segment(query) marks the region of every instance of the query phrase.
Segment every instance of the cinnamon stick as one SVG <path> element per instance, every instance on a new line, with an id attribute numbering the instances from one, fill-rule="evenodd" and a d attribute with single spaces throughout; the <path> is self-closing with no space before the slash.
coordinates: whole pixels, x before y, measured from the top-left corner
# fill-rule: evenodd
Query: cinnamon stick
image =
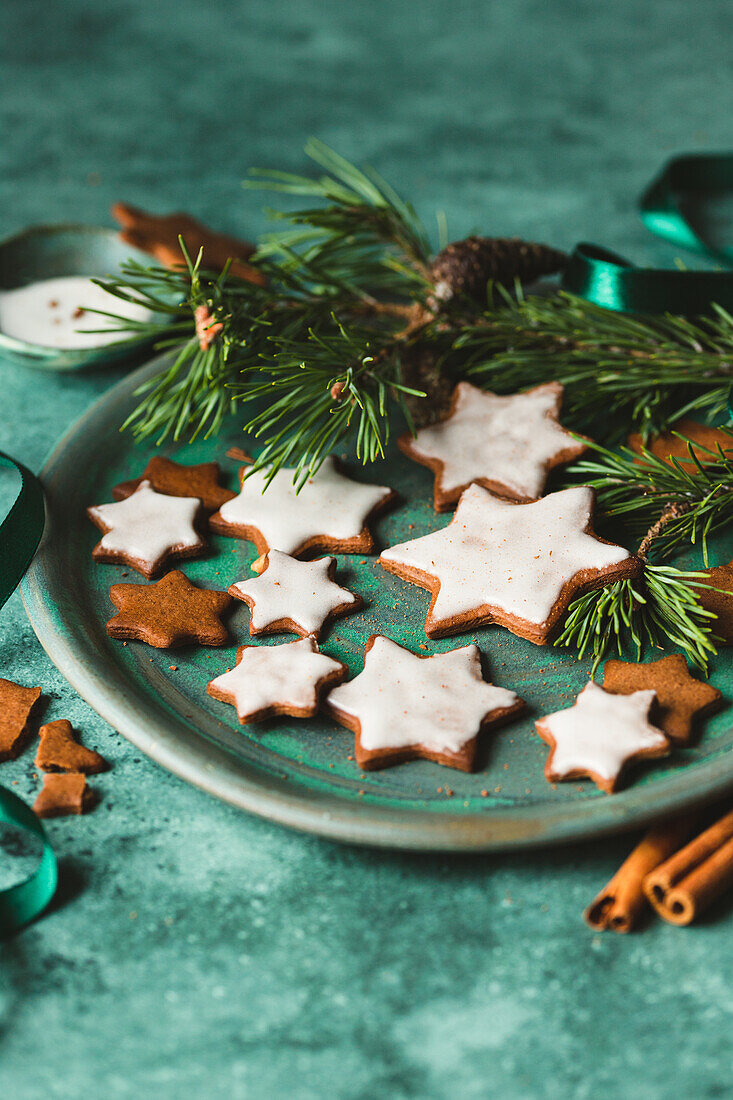
<path id="1" fill-rule="evenodd" d="M 727 889 L 733 885 L 733 809 L 660 865 L 646 875 L 643 886 L 646 896 L 659 915 L 668 922 L 678 925 L 688 925 Z"/>
<path id="2" fill-rule="evenodd" d="M 613 877 L 584 913 L 584 917 L 589 926 L 595 930 L 606 930 L 627 934 L 634 928 L 647 906 L 642 884 L 645 876 L 676 851 L 689 836 L 694 826 L 693 819 L 682 817 L 651 829 L 631 853 Z"/>

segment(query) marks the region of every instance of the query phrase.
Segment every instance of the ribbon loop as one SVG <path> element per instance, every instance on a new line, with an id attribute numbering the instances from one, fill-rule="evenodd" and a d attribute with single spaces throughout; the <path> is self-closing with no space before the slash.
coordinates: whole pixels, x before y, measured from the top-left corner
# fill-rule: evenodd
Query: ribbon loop
<path id="1" fill-rule="evenodd" d="M 733 271 L 697 271 L 639 268 L 614 253 L 595 245 L 582 243 L 577 245 L 570 257 L 562 281 L 563 288 L 598 305 L 615 311 L 650 314 L 671 313 L 690 316 L 709 314 L 715 305 L 733 312 Z M 708 155 L 686 155 L 672 159 L 646 190 L 640 200 L 641 219 L 650 231 L 682 248 L 696 252 L 728 267 L 733 266 L 733 248 L 703 236 L 691 225 L 686 211 L 702 207 L 717 196 L 733 193 L 733 154 L 712 154 Z"/>
<path id="2" fill-rule="evenodd" d="M 26 831 L 40 838 L 43 846 L 40 862 L 35 872 L 26 879 L 0 892 L 0 938 L 9 935 L 40 914 L 54 895 L 57 883 L 57 862 L 41 822 L 27 805 L 9 790 L 0 787 L 0 822 Z M 35 553 L 43 531 L 45 516 L 43 490 L 37 478 L 23 465 L 0 451 L 0 465 L 16 469 L 21 478 L 21 485 L 15 501 L 0 526 L 0 607 L 4 604 L 19 583 Z"/>

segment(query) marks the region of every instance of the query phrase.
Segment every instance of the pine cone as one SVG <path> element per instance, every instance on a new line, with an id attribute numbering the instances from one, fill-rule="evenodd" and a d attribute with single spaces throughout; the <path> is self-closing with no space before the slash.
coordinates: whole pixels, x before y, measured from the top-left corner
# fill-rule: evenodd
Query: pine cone
<path id="1" fill-rule="evenodd" d="M 436 256 L 432 264 L 431 272 L 435 290 L 433 308 L 441 302 L 446 302 L 456 296 L 468 297 L 485 306 L 487 282 L 491 281 L 510 286 L 518 279 L 523 283 L 529 283 L 559 270 L 568 259 L 565 254 L 549 246 L 524 241 L 519 238 L 493 238 L 470 236 L 464 240 L 451 243 Z"/>

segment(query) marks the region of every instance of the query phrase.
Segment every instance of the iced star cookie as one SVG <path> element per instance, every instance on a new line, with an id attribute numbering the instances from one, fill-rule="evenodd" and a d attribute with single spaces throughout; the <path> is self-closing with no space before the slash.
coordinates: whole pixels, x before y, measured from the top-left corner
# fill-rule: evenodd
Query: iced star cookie
<path id="1" fill-rule="evenodd" d="M 579 456 L 585 449 L 585 444 L 574 437 L 558 423 L 564 387 L 556 382 L 541 385 L 523 393 L 504 396 L 481 390 L 466 382 L 456 385 L 448 415 L 441 421 L 418 431 L 414 438 L 409 432 L 398 439 L 398 444 L 405 454 L 434 471 L 434 505 L 437 511 L 448 511 L 471 483 L 477 483 L 500 496 L 519 501 L 533 500 L 541 496 L 550 470 Z"/>
<path id="2" fill-rule="evenodd" d="M 297 558 L 316 550 L 349 553 L 370 553 L 373 548 L 373 540 L 368 524 L 370 518 L 389 504 L 397 496 L 390 488 L 356 482 L 341 474 L 333 458 L 328 456 L 313 477 L 308 479 L 298 494 L 294 485 L 292 469 L 279 469 L 266 489 L 267 472 L 257 471 L 246 477 L 249 467 L 243 467 L 240 473 L 242 484 L 240 494 L 223 505 L 210 519 L 211 528 L 218 533 L 252 541 L 261 555 L 274 548 Z"/>
<path id="3" fill-rule="evenodd" d="M 220 485 L 220 468 L 217 462 L 210 462 L 194 465 L 183 465 L 162 456 L 153 456 L 139 478 L 121 483 L 113 488 L 114 500 L 123 500 L 129 497 L 138 487 L 142 481 L 147 481 L 155 491 L 169 496 L 198 498 L 206 514 L 211 514 L 235 496 L 234 492 Z"/>
<path id="4" fill-rule="evenodd" d="M 431 656 L 417 656 L 383 636 L 372 635 L 366 644 L 364 669 L 355 678 L 331 691 L 326 701 L 326 709 L 336 720 L 355 733 L 355 756 L 360 769 L 372 770 L 414 759 L 422 758 L 465 771 L 473 771 L 477 739 L 480 731 L 508 720 L 524 708 L 524 702 L 512 691 L 492 685 L 483 680 L 479 649 L 474 645 Z"/>
<path id="5" fill-rule="evenodd" d="M 325 624 L 338 616 L 346 614 L 364 606 L 361 598 L 335 583 L 336 558 L 328 557 L 309 562 L 301 561 L 277 550 L 270 550 L 265 556 L 265 568 L 260 576 L 235 583 L 228 588 L 230 595 L 247 603 L 251 612 L 250 635 L 290 632 L 318 638 Z"/>
<path id="6" fill-rule="evenodd" d="M 314 638 L 309 637 L 275 646 L 243 646 L 238 649 L 236 667 L 211 681 L 206 690 L 212 697 L 235 707 L 240 723 L 244 724 L 277 716 L 310 717 L 317 713 L 323 694 L 342 680 L 348 670 L 344 664 L 321 653 Z"/>
<path id="7" fill-rule="evenodd" d="M 589 777 L 607 794 L 616 790 L 622 770 L 633 760 L 666 756 L 670 750 L 670 742 L 661 729 L 649 724 L 648 715 L 655 698 L 654 690 L 641 690 L 628 695 L 614 695 L 590 681 L 579 694 L 573 706 L 546 716 L 535 722 L 537 733 L 551 748 L 545 767 L 546 778 L 551 782 L 568 779 Z"/>
<path id="8" fill-rule="evenodd" d="M 431 592 L 432 598 L 425 625 L 428 637 L 438 637 L 491 623 L 502 625 L 518 636 L 544 645 L 575 595 L 637 573 L 640 563 L 623 548 L 604 541 L 592 532 L 593 491 L 586 487 L 569 488 L 524 505 L 503 500 L 475 484 L 464 491 L 452 521 L 443 529 L 384 550 L 378 562 L 388 571 Z"/>
<path id="9" fill-rule="evenodd" d="M 710 685 L 690 675 L 685 658 L 680 654 L 673 654 L 654 662 L 644 663 L 633 663 L 615 659 L 607 661 L 604 667 L 603 689 L 607 692 L 626 695 L 640 690 L 651 689 L 656 692 L 656 701 L 652 712 L 656 723 L 674 744 L 686 744 L 690 741 L 695 719 L 718 708 L 722 699 L 722 693 Z"/>
<path id="10" fill-rule="evenodd" d="M 173 558 L 193 558 L 205 548 L 205 543 L 195 527 L 202 507 L 198 499 L 169 496 L 155 492 L 148 481 L 142 481 L 136 490 L 123 501 L 87 508 L 88 517 L 103 533 L 103 537 L 91 554 L 96 561 L 128 565 L 148 578 L 155 576 Z"/>
<path id="11" fill-rule="evenodd" d="M 153 585 L 119 583 L 111 586 L 109 596 L 118 613 L 107 623 L 107 632 L 111 637 L 126 640 L 139 640 L 157 648 L 169 648 L 192 643 L 214 646 L 226 645 L 229 639 L 227 629 L 221 619 L 233 605 L 232 597 L 226 592 L 200 588 L 193 584 L 180 570 L 172 570 Z"/>

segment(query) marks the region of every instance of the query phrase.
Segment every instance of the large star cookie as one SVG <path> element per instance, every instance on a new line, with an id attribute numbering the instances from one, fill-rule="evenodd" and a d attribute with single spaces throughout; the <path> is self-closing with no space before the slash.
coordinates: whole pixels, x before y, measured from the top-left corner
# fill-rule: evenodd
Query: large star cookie
<path id="1" fill-rule="evenodd" d="M 558 420 L 563 392 L 561 383 L 549 383 L 519 394 L 501 396 L 481 390 L 465 381 L 455 387 L 448 416 L 434 425 L 421 429 L 414 437 L 408 433 L 397 440 L 405 454 L 434 471 L 434 504 L 437 511 L 446 511 L 452 507 L 469 484 L 477 483 L 501 496 L 520 501 L 533 500 L 542 495 L 549 470 L 576 457 L 585 450 L 585 445 L 560 426 Z"/>
<path id="2" fill-rule="evenodd" d="M 378 561 L 387 570 L 432 592 L 432 599 L 424 627 L 429 637 L 437 637 L 494 622 L 537 644 L 544 644 L 576 594 L 637 573 L 640 563 L 624 549 L 600 539 L 592 531 L 593 491 L 586 487 L 566 489 L 525 505 L 503 501 L 476 484 L 464 491 L 454 517 L 446 528 L 385 550 Z"/>
<path id="3" fill-rule="evenodd" d="M 118 583 L 111 586 L 109 596 L 118 612 L 107 624 L 107 632 L 113 638 L 139 640 L 157 648 L 169 648 L 196 642 L 203 645 L 220 646 L 228 643 L 228 633 L 221 618 L 234 603 L 228 593 L 196 587 L 181 571 L 173 570 L 152 585 Z"/>
<path id="4" fill-rule="evenodd" d="M 228 588 L 231 595 L 246 602 L 251 612 L 250 635 L 292 631 L 304 637 L 311 635 L 319 637 L 324 624 L 337 616 L 353 611 L 364 605 L 362 599 L 335 583 L 336 558 L 328 557 L 309 562 L 300 561 L 277 550 L 270 550 L 265 557 L 265 570 L 260 576 L 234 583 Z"/>
<path id="5" fill-rule="evenodd" d="M 733 645 L 733 560 L 729 563 L 706 570 L 705 585 L 712 586 L 697 589 L 701 606 L 714 614 L 715 618 L 710 620 L 711 629 L 724 645 Z"/>
<path id="6" fill-rule="evenodd" d="M 666 756 L 670 749 L 670 742 L 661 730 L 649 723 L 648 715 L 655 698 L 654 690 L 641 690 L 628 695 L 613 695 L 590 681 L 578 696 L 573 706 L 546 716 L 535 722 L 537 733 L 552 747 L 545 766 L 545 776 L 550 781 L 588 777 L 608 794 L 616 789 L 622 770 L 631 760 Z"/>
<path id="7" fill-rule="evenodd" d="M 694 719 L 718 707 L 723 695 L 718 689 L 691 676 L 685 658 L 680 654 L 673 654 L 654 662 L 644 663 L 633 663 L 615 659 L 607 661 L 604 668 L 604 690 L 613 694 L 626 695 L 640 690 L 651 689 L 656 692 L 656 701 L 653 713 L 656 723 L 674 744 L 686 744 L 690 741 Z"/>
<path id="8" fill-rule="evenodd" d="M 207 692 L 214 698 L 235 706 L 241 724 L 282 715 L 297 717 L 311 717 L 317 713 L 323 693 L 343 679 L 347 670 L 344 664 L 320 652 L 314 638 L 309 637 L 276 646 L 243 646 L 238 649 L 236 667 L 212 680 L 207 687 Z"/>
<path id="9" fill-rule="evenodd" d="M 267 471 L 259 470 L 246 477 L 249 467 L 241 469 L 242 485 L 240 494 L 223 505 L 211 519 L 211 527 L 219 533 L 253 541 L 260 554 L 276 548 L 297 558 L 315 550 L 350 553 L 370 553 L 374 546 L 368 524 L 369 518 L 393 500 L 396 495 L 390 488 L 356 482 L 340 473 L 332 457 L 327 457 L 315 475 L 307 480 L 299 493 L 293 485 L 293 469 L 278 469 L 267 488 Z"/>
<path id="10" fill-rule="evenodd" d="M 209 514 L 215 511 L 236 494 L 220 485 L 220 468 L 217 462 L 210 462 L 193 465 L 183 465 L 162 456 L 153 456 L 139 478 L 121 483 L 113 488 L 114 500 L 124 500 L 136 490 L 142 481 L 148 481 L 155 491 L 166 495 L 178 497 L 191 497 L 199 499 L 205 512 Z"/>
<path id="11" fill-rule="evenodd" d="M 169 496 L 155 492 L 148 481 L 143 481 L 126 500 L 87 508 L 87 515 L 104 534 L 102 539 L 94 548 L 92 556 L 97 561 L 128 565 L 148 578 L 156 576 L 170 559 L 194 557 L 205 548 L 205 543 L 195 527 L 202 507 L 198 499 Z"/>
<path id="12" fill-rule="evenodd" d="M 514 692 L 484 682 L 479 651 L 475 644 L 432 656 L 416 656 L 385 637 L 372 635 L 366 644 L 364 669 L 355 678 L 331 691 L 327 699 L 327 709 L 339 722 L 355 733 L 355 758 L 361 769 L 374 769 L 418 758 L 427 759 L 465 771 L 473 771 L 478 733 L 484 728 L 504 722 L 522 710 L 525 705 Z"/>

